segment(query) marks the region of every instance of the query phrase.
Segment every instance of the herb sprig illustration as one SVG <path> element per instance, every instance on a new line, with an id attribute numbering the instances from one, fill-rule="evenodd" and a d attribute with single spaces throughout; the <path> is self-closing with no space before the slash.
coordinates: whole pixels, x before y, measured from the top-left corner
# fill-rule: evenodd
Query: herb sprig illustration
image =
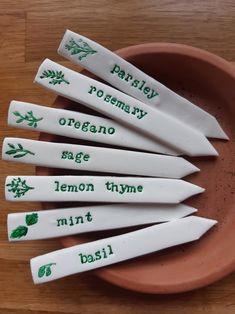
<path id="1" fill-rule="evenodd" d="M 63 83 L 70 84 L 70 82 L 64 78 L 64 73 L 61 71 L 48 70 L 44 70 L 41 76 L 39 77 L 42 79 L 46 78 L 51 79 L 49 82 L 49 84 L 53 84 L 54 85 Z"/>
<path id="2" fill-rule="evenodd" d="M 34 189 L 34 187 L 31 187 L 26 184 L 26 180 L 22 180 L 22 179 L 18 177 L 18 178 L 11 179 L 13 180 L 5 186 L 7 186 L 9 187 L 8 190 L 8 192 L 12 192 L 15 193 L 14 198 L 19 198 L 23 196 L 30 190 Z"/>
<path id="3" fill-rule="evenodd" d="M 28 228 L 25 226 L 21 225 L 19 226 L 11 232 L 10 238 L 13 239 L 18 239 L 27 235 L 28 231 Z"/>
<path id="4" fill-rule="evenodd" d="M 42 265 L 38 270 L 38 277 L 41 278 L 44 276 L 48 276 L 47 277 L 51 275 L 52 271 L 51 272 L 51 267 L 52 265 L 56 265 L 56 263 L 48 263 L 50 264 Z"/>
<path id="5" fill-rule="evenodd" d="M 8 145 L 10 149 L 11 150 L 6 151 L 5 153 L 8 155 L 12 155 L 13 158 L 19 158 L 23 157 L 28 154 L 33 155 L 34 155 L 36 154 L 26 149 L 24 149 L 22 145 L 18 143 L 18 148 L 16 148 L 14 144 L 8 143 Z"/>
<path id="6" fill-rule="evenodd" d="M 10 238 L 13 239 L 20 239 L 22 237 L 26 236 L 28 232 L 28 228 L 27 226 L 31 226 L 37 223 L 38 221 L 38 214 L 36 213 L 31 213 L 33 214 L 28 214 L 25 216 L 25 220 L 26 226 L 21 225 L 19 226 L 11 232 Z"/>
<path id="7" fill-rule="evenodd" d="M 37 127 L 37 123 L 42 120 L 44 119 L 42 118 L 37 118 L 34 116 L 32 111 L 28 111 L 27 114 L 23 115 L 20 112 L 16 111 L 12 113 L 17 117 L 19 117 L 19 119 L 15 122 L 18 123 L 22 123 L 24 121 L 30 122 L 26 125 L 36 128 Z"/>
<path id="8" fill-rule="evenodd" d="M 69 52 L 70 50 L 71 55 L 74 55 L 79 54 L 78 59 L 81 60 L 89 55 L 92 55 L 98 52 L 94 50 L 93 50 L 88 43 L 83 40 L 84 39 L 80 39 L 76 42 L 72 37 L 67 44 L 66 43 L 65 47 Z"/>

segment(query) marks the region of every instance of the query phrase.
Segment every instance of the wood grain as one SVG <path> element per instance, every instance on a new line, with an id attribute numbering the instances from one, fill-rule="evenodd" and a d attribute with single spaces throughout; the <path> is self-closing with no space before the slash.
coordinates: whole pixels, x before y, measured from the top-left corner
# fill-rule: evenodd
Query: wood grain
<path id="1" fill-rule="evenodd" d="M 146 42 L 163 41 L 184 43 L 207 49 L 235 63 L 235 4 L 233 0 L 218 1 L 175 1 L 133 0 L 127 1 L 89 0 L 71 1 L 27 0 L 9 1 L 1 0 L 0 5 L 0 102 L 1 106 L 0 123 L 1 142 L 6 135 L 36 139 L 39 133 L 10 128 L 7 125 L 7 113 L 9 101 L 14 99 L 48 105 L 52 104 L 55 96 L 32 83 L 38 66 L 45 57 L 49 57 L 71 67 L 73 66 L 56 54 L 56 49 L 66 27 L 100 42 L 112 50 L 129 45 Z M 90 273 L 74 276 L 44 285 L 33 286 L 29 268 L 29 258 L 61 247 L 58 240 L 34 241 L 10 244 L 7 240 L 6 225 L 7 213 L 34 209 L 39 209 L 40 205 L 36 203 L 11 203 L 4 200 L 4 180 L 7 175 L 34 174 L 34 166 L 1 161 L 0 191 L 1 195 L 0 228 L 0 314 L 39 313 L 151 313 L 185 313 L 231 314 L 235 312 L 235 273 L 209 287 L 181 295 L 163 296 L 149 296 L 123 290 L 100 280 Z"/>

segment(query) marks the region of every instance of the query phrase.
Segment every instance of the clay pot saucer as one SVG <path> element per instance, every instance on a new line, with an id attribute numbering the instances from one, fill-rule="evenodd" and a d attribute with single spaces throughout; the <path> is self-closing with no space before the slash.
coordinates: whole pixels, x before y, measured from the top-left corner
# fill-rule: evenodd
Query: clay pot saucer
<path id="1" fill-rule="evenodd" d="M 183 45 L 163 43 L 152 43 L 124 48 L 115 52 L 161 82 L 172 89 L 214 115 L 230 138 L 230 141 L 215 140 L 211 141 L 219 153 L 219 158 L 187 158 L 202 170 L 186 178 L 190 182 L 206 188 L 206 192 L 190 199 L 186 203 L 198 208 L 198 215 L 218 220 L 218 225 L 211 230 L 199 241 L 159 252 L 94 271 L 96 275 L 116 285 L 136 291 L 148 293 L 159 293 L 163 294 L 181 292 L 195 289 L 213 283 L 235 270 L 235 252 L 234 248 L 235 238 L 235 153 L 235 105 L 235 70 L 230 63 L 215 55 L 199 49 Z M 120 230 L 87 234 L 83 236 L 77 236 L 62 238 L 61 243 L 66 247 L 80 243 L 127 232 L 126 230 Z M 46 134 L 40 134 L 40 140 L 63 142 L 109 147 L 98 143 L 92 143 Z M 77 110 L 91 113 L 91 111 L 78 104 L 58 96 L 54 104 L 55 107 Z M 82 174 L 94 174 L 89 172 L 74 171 L 37 167 L 37 175 Z M 44 208 L 66 207 L 80 205 L 85 205 L 80 203 L 43 203 Z M 150 241 L 157 241 L 157 239 L 150 239 Z M 84 70 L 84 74 L 89 74 Z"/>

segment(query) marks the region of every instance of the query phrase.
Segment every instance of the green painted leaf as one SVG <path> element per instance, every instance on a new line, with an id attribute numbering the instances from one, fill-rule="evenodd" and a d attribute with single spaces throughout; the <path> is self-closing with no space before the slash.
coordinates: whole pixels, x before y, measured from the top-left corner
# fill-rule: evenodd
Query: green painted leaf
<path id="1" fill-rule="evenodd" d="M 17 111 L 16 111 L 12 113 L 16 116 L 21 116 L 19 112 Z"/>
<path id="2" fill-rule="evenodd" d="M 13 144 L 9 143 L 8 142 L 8 146 L 13 149 L 15 149 L 15 146 Z"/>
<path id="3" fill-rule="evenodd" d="M 46 265 L 44 265 L 40 267 L 38 271 L 38 277 L 40 278 L 44 276 L 45 274 L 46 269 Z"/>
<path id="4" fill-rule="evenodd" d="M 15 154 L 16 150 L 14 149 L 10 150 L 5 153 L 9 155 Z"/>
<path id="5" fill-rule="evenodd" d="M 31 214 L 27 214 L 25 219 L 27 226 L 30 226 L 36 224 L 38 221 L 38 215 L 37 213 L 33 213 Z"/>
<path id="6" fill-rule="evenodd" d="M 46 276 L 50 276 L 52 272 L 50 267 L 47 267 L 46 270 Z"/>
<path id="7" fill-rule="evenodd" d="M 11 232 L 10 238 L 14 239 L 19 238 L 26 236 L 27 232 L 28 232 L 28 228 L 24 226 L 19 226 Z"/>
<path id="8" fill-rule="evenodd" d="M 39 268 L 38 273 L 38 277 L 40 278 L 44 276 L 45 274 L 47 277 L 50 276 L 52 273 L 51 266 L 54 265 L 56 265 L 56 263 L 48 263 L 50 264 L 43 265 Z"/>
<path id="9" fill-rule="evenodd" d="M 24 157 L 27 153 L 28 152 L 24 152 L 24 153 L 13 156 L 13 158 L 19 158 Z"/>
<path id="10" fill-rule="evenodd" d="M 24 121 L 24 118 L 21 118 L 17 120 L 16 123 L 20 123 Z"/>

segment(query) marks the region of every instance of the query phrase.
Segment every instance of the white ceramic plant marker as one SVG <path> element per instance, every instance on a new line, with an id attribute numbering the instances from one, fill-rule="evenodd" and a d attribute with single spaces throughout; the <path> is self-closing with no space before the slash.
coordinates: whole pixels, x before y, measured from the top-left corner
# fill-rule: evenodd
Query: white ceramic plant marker
<path id="1" fill-rule="evenodd" d="M 131 64 L 114 53 L 93 41 L 68 29 L 65 33 L 58 50 L 58 53 L 73 62 L 82 66 L 111 84 L 117 88 L 149 105 L 162 111 L 178 119 L 200 131 L 206 136 L 224 139 L 229 139 L 215 118 L 211 115 L 184 98 L 175 93 L 159 82 L 146 74 Z"/>
<path id="2" fill-rule="evenodd" d="M 46 59 L 41 65 L 35 78 L 35 82 L 57 93 L 70 99 L 83 104 L 108 116 L 134 128 L 152 137 L 166 145 L 170 145 L 173 149 L 181 151 L 186 154 L 192 156 L 211 155 L 216 156 L 218 154 L 211 144 L 202 133 L 159 110 L 151 107 L 111 87 L 60 65 L 48 59 Z"/>
<path id="3" fill-rule="evenodd" d="M 5 138 L 3 143 L 2 152 L 2 159 L 7 160 L 55 168 L 73 169 L 103 172 L 107 172 L 147 176 L 173 178 L 181 178 L 194 172 L 199 171 L 199 169 L 183 158 L 179 157 L 167 156 L 145 153 L 122 150 L 79 145 L 66 144 L 47 142 L 17 138 Z"/>
<path id="4" fill-rule="evenodd" d="M 29 103 L 17 101 L 11 101 L 8 113 L 8 125 L 16 127 L 34 130 L 68 137 L 91 141 L 132 148 L 165 154 L 172 155 L 182 155 L 183 151 L 177 151 L 170 147 L 148 137 L 129 128 L 127 128 L 113 120 L 103 118 L 78 112 L 67 110 L 51 108 Z"/>
<path id="5" fill-rule="evenodd" d="M 187 206 L 183 204 L 172 205 L 166 204 L 167 205 L 127 204 L 118 204 L 116 205 L 92 206 L 58 209 L 38 211 L 19 213 L 12 213 L 8 215 L 8 235 L 9 241 L 31 240 L 58 237 L 87 232 L 113 229 L 145 224 L 169 221 L 189 215 L 197 211 L 195 208 Z"/>
<path id="6" fill-rule="evenodd" d="M 163 203 L 174 204 L 179 203 L 185 199 L 198 193 L 202 193 L 205 189 L 182 180 L 174 179 L 147 178 L 141 177 L 114 177 L 92 176 L 7 176 L 5 186 L 5 195 L 7 200 L 14 201 L 52 201 L 56 202 L 63 201 L 78 201 L 124 203 Z"/>
<path id="7" fill-rule="evenodd" d="M 51 281 L 60 278 L 70 275 L 102 267 L 143 255 L 181 244 L 197 240 L 208 230 L 217 223 L 217 221 L 193 216 L 188 217 L 149 227 L 136 231 L 88 243 L 82 244 L 59 250 L 40 256 L 34 258 L 30 261 L 33 280 L 35 284 Z"/>

